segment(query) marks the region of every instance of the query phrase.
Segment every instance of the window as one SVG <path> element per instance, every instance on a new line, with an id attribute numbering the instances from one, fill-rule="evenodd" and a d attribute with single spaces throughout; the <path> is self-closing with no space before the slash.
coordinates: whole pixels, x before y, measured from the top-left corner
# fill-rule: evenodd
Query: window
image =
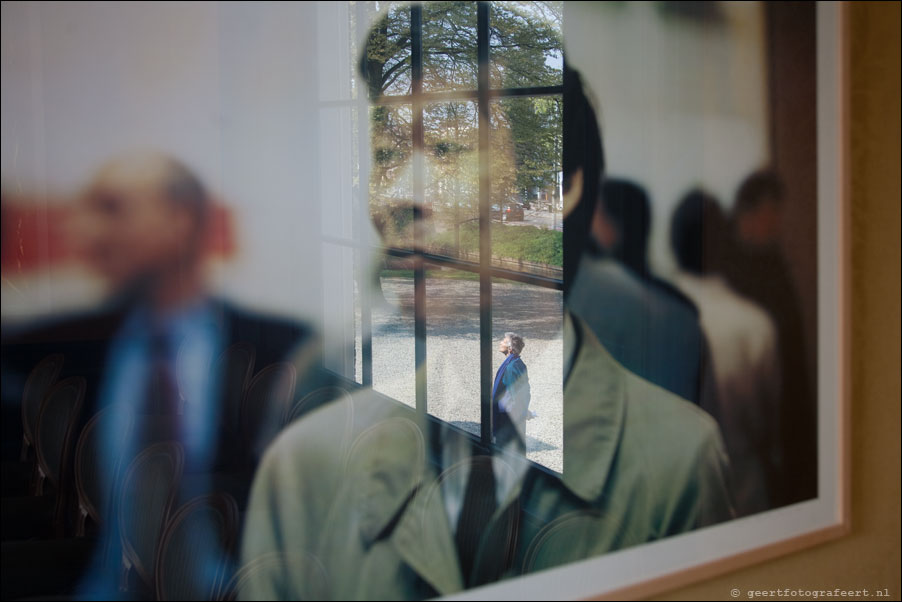
<path id="1" fill-rule="evenodd" d="M 562 230 L 561 199 L 562 97 L 561 2 L 434 2 L 417 5 L 390 4 L 373 27 L 360 30 L 383 5 L 357 2 L 345 7 L 349 40 L 366 40 L 350 44 L 348 89 L 322 104 L 324 119 L 329 112 L 343 111 L 351 126 L 342 130 L 336 118 L 329 123 L 349 159 L 357 166 L 353 174 L 335 174 L 353 180 L 357 192 L 346 203 L 348 229 L 325 227 L 325 274 L 354 281 L 354 323 L 343 336 L 345 355 L 326 362 L 332 370 L 476 435 L 485 445 L 491 441 L 491 394 L 495 372 L 502 359 L 496 345 L 507 331 L 517 331 L 527 340 L 524 352 L 538 418 L 528 426 L 528 456 L 554 469 L 561 470 L 562 378 Z M 367 260 L 370 223 L 379 231 L 381 240 L 376 269 Z M 366 41 L 365 84 L 354 72 Z M 349 311 L 327 304 L 326 312 Z M 357 250 L 352 261 L 345 250 Z"/>

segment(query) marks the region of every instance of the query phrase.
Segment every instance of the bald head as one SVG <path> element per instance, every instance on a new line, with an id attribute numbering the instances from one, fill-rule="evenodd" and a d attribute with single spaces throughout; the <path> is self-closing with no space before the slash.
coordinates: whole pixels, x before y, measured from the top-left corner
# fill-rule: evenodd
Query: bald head
<path id="1" fill-rule="evenodd" d="M 85 251 L 88 261 L 118 289 L 137 281 L 152 282 L 176 271 L 184 273 L 199 261 L 208 207 L 208 198 L 202 183 L 184 164 L 164 154 L 147 152 L 122 155 L 108 161 L 95 174 L 83 194 Z"/>
<path id="2" fill-rule="evenodd" d="M 193 215 L 199 228 L 203 225 L 207 213 L 208 199 L 206 191 L 200 180 L 182 163 L 173 157 L 157 152 L 141 152 L 118 156 L 108 161 L 95 173 L 88 188 L 88 195 L 112 191 L 140 192 L 153 195 Z"/>

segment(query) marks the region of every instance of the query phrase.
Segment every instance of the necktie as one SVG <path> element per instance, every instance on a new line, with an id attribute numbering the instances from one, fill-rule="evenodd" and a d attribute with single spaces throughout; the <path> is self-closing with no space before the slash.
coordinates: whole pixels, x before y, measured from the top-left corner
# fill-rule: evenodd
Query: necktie
<path id="1" fill-rule="evenodd" d="M 145 403 L 145 413 L 155 415 L 174 416 L 179 413 L 179 402 L 180 398 L 174 372 L 172 346 L 166 330 L 159 325 L 155 325 L 150 338 L 149 355 L 149 371 Z"/>
<path id="2" fill-rule="evenodd" d="M 481 540 L 497 507 L 495 479 L 491 458 L 487 456 L 477 456 L 472 459 L 468 480 L 456 531 L 455 540 L 465 584 L 469 587 L 477 584 L 472 583 L 475 562 Z"/>

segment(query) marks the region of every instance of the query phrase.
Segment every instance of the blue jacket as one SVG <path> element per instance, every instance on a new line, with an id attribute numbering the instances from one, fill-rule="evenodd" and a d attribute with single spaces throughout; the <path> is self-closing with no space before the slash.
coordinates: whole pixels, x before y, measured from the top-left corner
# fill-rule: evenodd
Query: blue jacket
<path id="1" fill-rule="evenodd" d="M 518 355 L 509 354 L 499 368 L 494 381 L 492 399 L 494 412 L 509 413 L 512 420 L 516 422 L 526 420 L 530 398 L 530 389 L 526 365 Z"/>

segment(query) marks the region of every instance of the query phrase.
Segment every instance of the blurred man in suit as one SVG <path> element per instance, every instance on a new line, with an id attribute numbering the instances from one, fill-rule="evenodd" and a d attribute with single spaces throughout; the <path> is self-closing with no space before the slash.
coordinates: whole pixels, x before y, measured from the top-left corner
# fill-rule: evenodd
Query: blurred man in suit
<path id="1" fill-rule="evenodd" d="M 78 224 L 82 251 L 89 265 L 102 276 L 110 289 L 106 300 L 91 312 L 59 318 L 30 328 L 4 344 L 4 377 L 19 383 L 42 357 L 57 352 L 66 356 L 61 376 L 82 375 L 88 380 L 84 418 L 113 403 L 126 403 L 136 415 L 180 417 L 176 437 L 188 446 L 189 464 L 207 468 L 235 461 L 234 440 L 220 449 L 217 429 L 236 430 L 237 408 L 223 407 L 222 400 L 231 393 L 222 386 L 228 367 L 218 369 L 214 362 L 226 348 L 242 342 L 253 349 L 257 370 L 280 360 L 298 345 L 311 340 L 312 330 L 303 324 L 246 311 L 209 294 L 204 277 L 204 247 L 210 203 L 208 193 L 198 178 L 180 161 L 160 153 L 135 153 L 114 158 L 97 171 L 81 197 Z M 12 404 L 20 399 L 12 387 L 4 387 L 5 395 L 12 389 Z"/>
<path id="2" fill-rule="evenodd" d="M 303 324 L 243 310 L 209 293 L 204 276 L 204 249 L 211 199 L 198 177 L 183 163 L 165 154 L 146 152 L 115 157 L 97 171 L 79 199 L 77 226 L 84 258 L 109 286 L 108 298 L 92 311 L 62 317 L 34 326 L 3 342 L 4 413 L 18 417 L 23 385 L 30 370 L 46 355 L 58 353 L 65 357 L 60 379 L 74 374 L 85 378 L 87 383 L 81 426 L 103 408 L 116 407 L 119 419 L 106 422 L 107 430 L 100 433 L 101 456 L 121 458 L 122 471 L 136 454 L 156 441 L 176 440 L 184 447 L 186 472 L 193 476 L 182 480 L 190 496 L 217 489 L 213 474 L 231 474 L 228 489 L 243 508 L 257 454 L 267 443 L 256 440 L 259 433 L 269 435 L 281 425 L 266 425 L 251 433 L 239 423 L 239 405 L 250 374 L 283 359 L 291 350 L 315 348 L 312 330 Z M 55 585 L 47 579 L 28 579 L 28 571 L 44 566 L 4 548 L 4 573 L 16 556 L 24 563 L 15 570 L 30 587 L 46 588 L 28 593 L 66 592 L 91 554 L 79 552 L 81 562 L 67 561 L 72 571 Z M 4 538 L 30 538 L 42 527 L 4 501 Z M 295 378 L 288 375 L 269 390 L 270 399 L 293 395 Z M 100 591 L 110 586 L 109 573 L 98 567 L 89 588 Z M 131 438 L 119 436 L 127 424 L 134 424 Z M 116 474 L 99 474 L 101 482 L 115 482 Z M 104 529 L 116 524 L 113 516 L 103 516 Z M 239 358 L 230 352 L 238 346 L 246 352 Z M 3 430 L 22 421 L 6 419 Z M 21 442 L 21 431 L 10 436 Z"/>

